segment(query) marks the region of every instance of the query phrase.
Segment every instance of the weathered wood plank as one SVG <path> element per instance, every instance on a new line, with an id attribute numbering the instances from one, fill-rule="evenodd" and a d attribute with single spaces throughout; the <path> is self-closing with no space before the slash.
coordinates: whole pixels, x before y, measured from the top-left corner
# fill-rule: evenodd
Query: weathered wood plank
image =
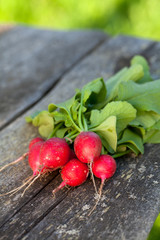
<path id="1" fill-rule="evenodd" d="M 0 87 L 1 91 L 0 98 L 0 110 L 1 114 L 0 121 L 0 129 L 7 124 L 22 112 L 38 100 L 48 91 L 52 88 L 57 80 L 73 65 L 104 40 L 108 37 L 101 32 L 87 31 L 74 31 L 70 32 L 64 31 L 53 31 L 22 27 L 17 27 L 0 37 Z"/>
<path id="2" fill-rule="evenodd" d="M 7 207 L 3 205 L 2 214 L 2 223 L 6 223 L 1 230 L 5 232 L 3 238 L 9 231 L 13 239 L 22 239 L 22 236 L 27 239 L 37 239 L 41 237 L 40 232 L 45 239 L 52 238 L 70 237 L 72 240 L 80 237 L 83 239 L 85 232 L 78 230 L 83 226 L 86 230 L 85 226 L 86 222 L 77 220 L 77 212 L 83 215 L 83 212 L 89 205 L 92 198 L 92 206 L 94 203 L 93 198 L 94 190 L 91 182 L 88 181 L 86 184 L 74 190 L 68 198 L 55 208 L 51 208 L 52 204 L 52 200 L 46 201 L 46 195 L 39 197 L 39 194 L 35 190 L 35 186 L 32 186 L 29 191 L 25 196 L 22 201 L 18 201 L 12 202 L 13 197 L 10 198 L 10 202 Z M 90 218 L 87 226 L 90 226 L 88 233 L 88 238 L 92 235 L 91 231 L 91 226 L 98 223 L 100 229 L 96 228 L 94 232 L 96 238 L 100 232 L 103 237 L 107 234 L 111 236 L 118 234 L 127 234 L 127 226 L 121 227 L 121 222 L 124 216 L 125 222 L 129 219 L 131 225 L 135 230 L 135 222 L 139 226 L 138 233 L 146 237 L 157 213 L 158 209 L 157 195 L 154 194 L 153 179 L 158 182 L 156 172 L 152 179 L 146 177 L 142 185 L 132 190 L 133 198 L 135 195 L 138 199 L 131 199 L 128 204 L 129 194 L 123 200 L 123 195 L 133 187 L 137 178 L 137 172 L 135 172 L 136 178 L 134 178 L 134 171 L 127 173 L 139 164 L 146 164 L 146 160 L 148 155 L 152 158 L 153 153 L 149 152 L 142 159 L 130 160 L 132 165 L 128 165 L 127 160 L 121 163 L 116 176 L 106 185 L 105 190 L 110 194 L 106 203 L 103 200 L 94 214 L 94 219 Z M 148 41 L 124 37 L 118 37 L 104 44 L 92 54 L 86 58 L 69 73 L 63 79 L 55 88 L 52 92 L 34 107 L 31 112 L 38 108 L 43 109 L 49 102 L 60 102 L 73 95 L 73 92 L 76 87 L 80 87 L 85 83 L 96 77 L 102 76 L 106 78 L 111 75 L 119 62 L 123 58 L 129 58 L 133 55 L 145 50 L 152 42 Z M 9 150 L 13 157 L 19 155 L 12 152 L 18 145 L 22 146 L 18 153 L 22 152 L 22 148 L 26 149 L 27 144 L 30 138 L 36 134 L 36 131 L 32 132 L 32 127 L 25 125 L 22 118 L 19 118 L 2 132 L 1 137 L 3 149 L 3 153 L 1 163 L 6 157 L 6 161 L 10 161 L 5 145 L 8 140 L 8 136 L 11 135 L 11 142 L 13 142 L 13 149 Z M 14 175 L 9 188 L 13 188 L 20 179 L 27 176 L 29 169 L 25 163 L 25 170 L 21 174 L 21 166 L 17 169 L 10 169 L 10 176 Z M 146 230 L 143 234 L 144 223 L 141 220 L 140 216 L 146 216 L 143 210 L 138 218 L 138 203 L 150 212 L 149 220 L 147 217 Z M 51 220 L 50 230 L 46 230 L 45 220 L 47 224 L 56 212 L 57 222 Z M 140 204 L 140 196 L 138 196 L 142 188 L 144 188 L 145 204 Z M 27 213 L 35 200 L 37 205 L 32 210 L 33 215 L 28 220 Z M 100 225 L 101 209 L 110 207 L 104 214 L 102 227 Z M 6 190 L 11 179 L 5 175 L 2 185 L 7 182 Z M 152 195 L 146 193 L 147 188 L 150 183 L 153 190 Z M 127 207 L 129 205 L 133 211 L 130 211 L 129 218 L 127 220 Z M 39 213 L 39 206 L 43 206 L 44 202 L 46 204 L 43 212 Z M 113 208 L 117 204 L 121 204 L 121 208 L 115 212 Z M 12 141 L 13 137 L 16 132 L 20 135 L 15 138 L 16 142 Z M 50 214 L 45 217 L 48 209 L 53 209 Z M 81 203 L 79 206 L 76 197 L 77 193 Z M 150 201 L 155 204 L 152 212 Z M 122 182 L 122 188 L 116 185 L 118 182 Z M 64 193 L 63 192 L 55 198 L 58 200 Z M 121 194 L 118 199 L 115 198 L 119 192 Z M 109 222 L 113 223 L 116 218 L 116 224 L 111 225 Z M 146 176 L 153 169 L 146 171 Z M 113 192 L 110 189 L 113 188 L 113 181 L 115 181 Z M 127 174 L 131 174 L 130 178 L 127 179 Z M 52 190 L 51 185 L 46 188 Z M 0 199 L 5 202 L 7 198 Z M 33 227 L 39 222 L 40 222 L 34 229 Z M 22 232 L 18 232 L 20 226 Z M 67 235 L 63 233 L 68 230 Z M 157 53 L 153 51 L 153 56 Z M 151 163 L 151 168 L 155 167 Z M 123 172 L 126 176 L 124 180 Z M 71 235 L 74 233 L 79 233 L 76 235 Z M 24 234 L 30 232 L 27 236 Z M 24 200 L 25 206 L 22 205 Z M 71 223 L 70 227 L 67 222 Z M 24 136 L 21 140 L 20 136 Z M 45 190 L 43 188 L 42 195 Z M 12 214 L 16 214 L 12 218 Z M 8 222 L 5 221 L 11 218 Z M 51 194 L 49 190 L 48 195 Z M 136 219 L 137 222 L 132 221 Z M 24 222 L 24 216 L 26 217 Z M 71 227 L 73 223 L 73 229 Z M 126 239 L 132 239 L 131 237 Z M 19 134 L 18 132 L 19 125 Z M 157 188 L 155 183 L 156 190 Z"/>
<path id="3" fill-rule="evenodd" d="M 145 240 L 147 236 L 151 226 L 147 221 L 154 221 L 155 213 L 159 206 L 158 200 L 160 196 L 160 187 L 157 188 L 159 177 L 159 170 L 160 166 L 159 161 L 160 147 L 155 145 L 156 146 L 147 146 L 144 156 L 136 159 L 128 158 L 122 159 L 118 161 L 118 170 L 115 176 L 106 183 L 104 189 L 102 198 L 100 204 L 92 215 L 88 217 L 89 210 L 95 205 L 94 190 L 91 181 L 86 183 L 68 194 L 68 196 L 55 208 L 34 228 L 25 236 L 22 238 L 23 240 L 30 239 L 81 239 L 105 239 L 110 240 L 114 239 L 121 240 L 125 239 L 130 240 Z M 148 155 L 155 156 L 148 159 Z M 96 181 L 98 186 L 101 181 Z"/>

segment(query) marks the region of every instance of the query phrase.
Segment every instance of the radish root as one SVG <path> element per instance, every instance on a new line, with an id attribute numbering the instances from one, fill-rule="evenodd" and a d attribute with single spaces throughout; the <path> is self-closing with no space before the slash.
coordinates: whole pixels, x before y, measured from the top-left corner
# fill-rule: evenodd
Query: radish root
<path id="1" fill-rule="evenodd" d="M 29 152 L 25 153 L 20 157 L 14 161 L 8 164 L 7 164 L 1 168 L 0 167 L 0 172 L 9 166 L 13 165 L 21 161 L 27 157 L 29 153 L 27 153 Z"/>
<path id="2" fill-rule="evenodd" d="M 11 196 L 13 195 L 20 190 L 25 186 L 28 184 L 29 184 L 24 190 L 22 194 L 21 195 L 22 198 L 24 194 L 29 187 L 40 177 L 40 174 L 36 175 L 38 176 L 34 176 L 34 175 L 30 177 L 27 181 L 20 186 L 6 193 L 2 194 L 0 194 L 0 196 L 3 196 L 11 194 L 9 195 Z"/>
<path id="3" fill-rule="evenodd" d="M 12 195 L 19 191 L 21 189 L 31 181 L 33 181 L 31 180 L 35 177 L 33 176 L 31 176 L 25 183 L 18 187 L 6 193 L 2 194 L 0 194 L 0 196 L 3 196 L 11 194 Z"/>
<path id="4" fill-rule="evenodd" d="M 66 182 L 63 181 L 59 186 L 52 191 L 53 197 L 55 197 L 55 193 L 65 186 L 66 186 Z"/>
<path id="5" fill-rule="evenodd" d="M 102 194 L 102 190 L 104 185 L 105 179 L 101 181 L 101 183 L 98 193 L 98 197 L 94 206 L 89 213 L 88 216 L 90 216 L 96 208 L 101 198 Z"/>
<path id="6" fill-rule="evenodd" d="M 96 185 L 95 180 L 92 169 L 92 165 L 93 161 L 91 161 L 89 165 L 90 173 L 91 173 L 91 177 L 95 190 L 96 194 L 98 194 L 97 188 Z"/>
<path id="7" fill-rule="evenodd" d="M 29 184 L 24 190 L 22 194 L 21 195 L 22 198 L 24 194 L 29 187 L 40 177 L 40 174 L 37 175 L 37 176 L 33 178 L 33 179 Z"/>

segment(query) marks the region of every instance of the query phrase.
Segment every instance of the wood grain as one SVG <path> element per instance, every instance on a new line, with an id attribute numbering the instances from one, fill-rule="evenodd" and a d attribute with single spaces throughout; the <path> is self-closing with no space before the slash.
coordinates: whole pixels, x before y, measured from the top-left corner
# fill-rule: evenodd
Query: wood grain
<path id="1" fill-rule="evenodd" d="M 41 98 L 49 91 L 52 89 L 61 76 L 75 64 L 89 52 L 93 50 L 98 45 L 107 38 L 107 35 L 97 31 L 74 31 L 70 32 L 64 31 L 54 31 L 22 27 L 16 27 L 0 37 L 0 110 L 1 114 L 0 119 L 0 127 L 1 129 Z"/>
<path id="2" fill-rule="evenodd" d="M 2 235 L 1 239 L 103 239 L 123 239 L 146 239 L 147 236 L 159 210 L 160 189 L 158 184 L 159 180 L 159 162 L 160 150 L 159 145 L 148 145 L 145 149 L 145 154 L 136 159 L 128 158 L 118 160 L 118 170 L 115 176 L 105 185 L 102 200 L 96 210 L 91 217 L 87 217 L 88 211 L 94 204 L 94 189 L 91 181 L 88 180 L 85 184 L 67 193 L 67 189 L 60 191 L 53 200 L 50 194 L 52 189 L 61 182 L 59 175 L 50 176 L 45 183 L 38 181 L 29 190 L 21 200 L 19 193 L 15 196 L 1 198 L 1 229 Z M 115 70 L 120 63 L 125 59 L 126 64 L 133 55 L 142 53 L 147 56 L 147 52 L 149 53 L 148 57 L 151 65 L 151 71 L 156 69 L 155 65 L 158 67 L 160 63 L 157 56 L 157 49 L 159 45 L 147 40 L 145 40 L 121 36 L 105 42 L 102 46 L 98 48 L 86 57 L 66 75 L 62 79 L 53 90 L 29 111 L 25 115 L 32 113 L 38 109 L 45 109 L 50 102 L 58 103 L 65 100 L 74 94 L 74 89 L 82 86 L 92 79 L 101 76 L 107 79 Z M 11 124 L 1 132 L 0 140 L 2 152 L 0 162 L 3 166 L 4 161 L 9 162 L 14 158 L 26 151 L 29 139 L 37 135 L 37 131 L 33 129 L 30 125 L 25 124 L 23 115 Z M 1 181 L 1 189 L 3 192 L 16 186 L 26 177 L 31 173 L 26 162 L 19 164 L 17 168 L 12 167 L 6 172 Z M 155 63 L 155 56 L 158 61 Z M 151 47 L 156 50 L 151 51 Z M 97 179 L 97 186 L 99 182 Z"/>

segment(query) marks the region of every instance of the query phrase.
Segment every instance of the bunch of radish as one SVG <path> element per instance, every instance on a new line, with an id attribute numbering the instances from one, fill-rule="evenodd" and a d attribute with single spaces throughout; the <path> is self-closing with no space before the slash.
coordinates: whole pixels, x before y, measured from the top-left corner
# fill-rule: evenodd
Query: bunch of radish
<path id="1" fill-rule="evenodd" d="M 57 169 L 61 169 L 60 173 L 63 181 L 57 188 L 53 190 L 53 194 L 59 190 L 63 187 L 67 185 L 74 187 L 74 186 L 78 186 L 85 182 L 90 172 L 96 191 L 96 187 L 94 179 L 94 175 L 101 179 L 101 185 L 99 191 L 99 200 L 101 195 L 105 179 L 112 177 L 116 170 L 116 162 L 111 156 L 107 155 L 101 155 L 102 145 L 101 139 L 96 133 L 87 131 L 88 132 L 81 132 L 76 138 L 74 142 L 74 150 L 72 150 L 68 144 L 65 139 L 54 137 L 49 139 L 45 141 L 44 139 L 38 137 L 30 141 L 29 147 L 29 151 L 21 156 L 20 158 L 1 168 L 0 171 L 4 170 L 7 167 L 25 159 L 28 155 L 28 161 L 29 165 L 33 172 L 32 176 L 23 184 L 19 187 L 13 190 L 1 195 L 13 194 L 20 190 L 25 186 L 28 185 L 25 189 L 22 194 L 22 196 L 25 192 L 31 185 L 37 179 L 42 175 L 46 174 L 47 172 L 51 172 Z"/>

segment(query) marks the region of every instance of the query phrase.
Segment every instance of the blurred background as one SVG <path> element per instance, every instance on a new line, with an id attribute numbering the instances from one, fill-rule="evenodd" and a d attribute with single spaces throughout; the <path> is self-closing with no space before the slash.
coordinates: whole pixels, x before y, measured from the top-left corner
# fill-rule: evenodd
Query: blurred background
<path id="1" fill-rule="evenodd" d="M 113 35 L 120 34 L 124 34 L 150 38 L 156 40 L 160 40 L 160 0 L 89 0 L 82 0 L 78 1 L 74 0 L 0 0 L 0 23 L 22 23 L 44 27 L 51 28 L 65 29 L 86 28 L 100 29 Z"/>
<path id="2" fill-rule="evenodd" d="M 88 0 L 82 0 L 78 1 L 74 0 L 0 0 L 0 24 L 15 24 L 17 23 L 31 25 L 38 27 L 60 29 L 99 29 L 112 35 L 123 34 L 140 37 L 149 38 L 155 40 L 160 40 L 160 0 Z M 148 240 L 160 240 L 160 215 L 159 215 L 150 233 Z"/>

